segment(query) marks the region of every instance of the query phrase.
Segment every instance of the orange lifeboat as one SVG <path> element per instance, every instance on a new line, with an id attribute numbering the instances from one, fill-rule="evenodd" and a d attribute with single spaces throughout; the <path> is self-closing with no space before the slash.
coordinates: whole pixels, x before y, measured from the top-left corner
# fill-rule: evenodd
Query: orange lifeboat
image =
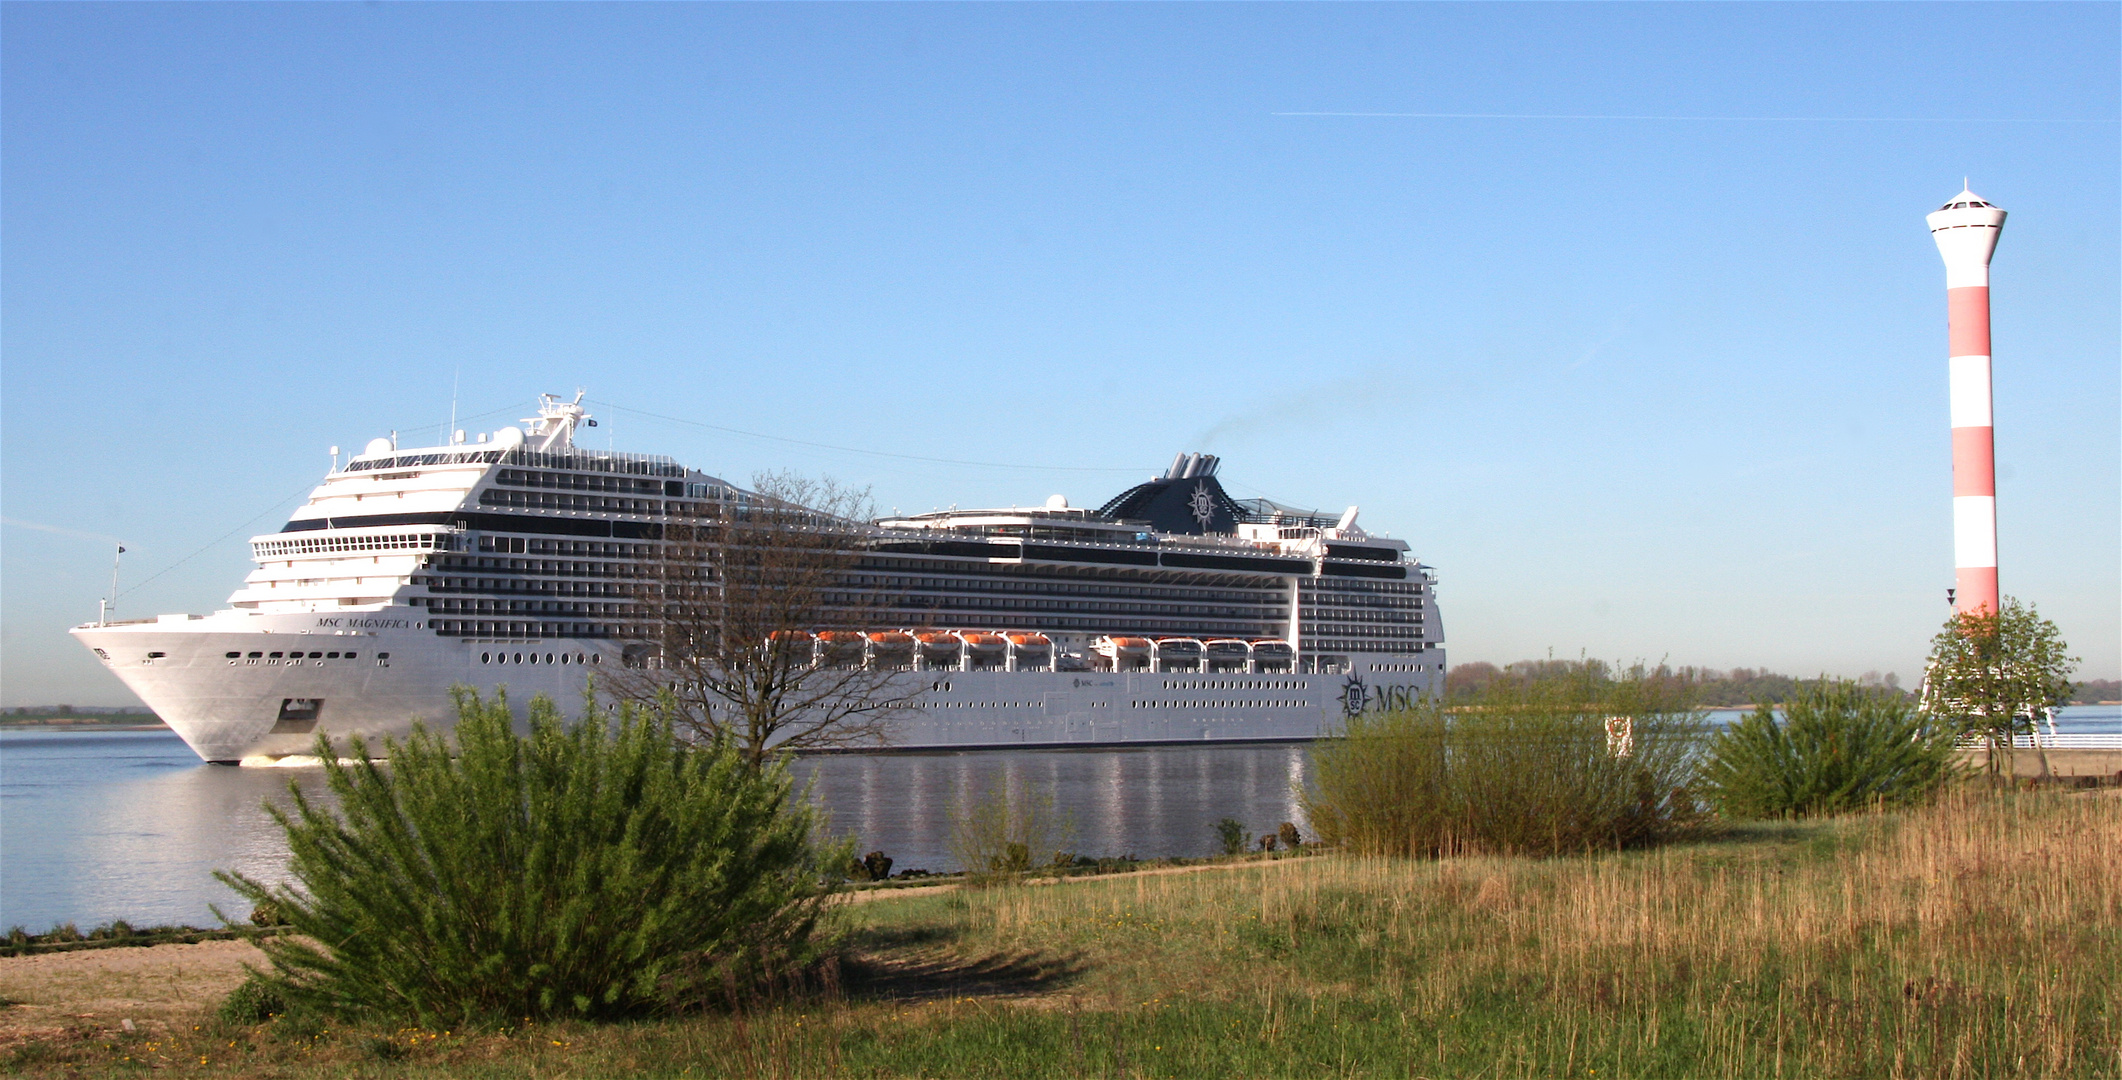
<path id="1" fill-rule="evenodd" d="M 781 630 L 771 632 L 767 637 L 767 644 L 771 650 L 788 652 L 808 662 L 812 652 L 813 635 L 805 631 L 797 630 Z"/>
<path id="2" fill-rule="evenodd" d="M 1003 666 L 1009 644 L 1001 634 L 987 631 L 958 631 L 957 635 L 964 644 L 965 666 L 970 670 L 982 670 Z"/>
<path id="3" fill-rule="evenodd" d="M 1216 639 L 1205 642 L 1205 655 L 1211 670 L 1223 671 L 1244 670 L 1249 664 L 1253 650 L 1249 642 L 1239 639 Z"/>
<path id="4" fill-rule="evenodd" d="M 1287 640 L 1273 639 L 1252 641 L 1252 654 L 1256 671 L 1288 671 L 1294 669 L 1295 651 Z"/>
<path id="5" fill-rule="evenodd" d="M 956 634 L 964 644 L 968 651 L 982 654 L 999 653 L 1007 647 L 1007 640 L 1002 634 L 980 631 L 960 631 Z"/>
<path id="6" fill-rule="evenodd" d="M 924 663 L 956 665 L 963 643 L 959 636 L 949 631 L 922 630 L 912 632 L 917 653 Z"/>
<path id="7" fill-rule="evenodd" d="M 1154 650 L 1152 642 L 1146 638 L 1127 636 L 1105 636 L 1097 639 L 1092 646 L 1092 652 L 1105 660 L 1116 670 L 1138 670 L 1148 666 Z"/>
<path id="8" fill-rule="evenodd" d="M 1198 638 L 1158 638 L 1154 652 L 1155 666 L 1160 671 L 1197 671 L 1203 655 L 1203 644 Z"/>
<path id="9" fill-rule="evenodd" d="M 864 653 L 865 635 L 854 631 L 824 631 L 816 635 L 817 650 L 821 659 L 828 663 L 839 664 L 861 663 Z"/>
<path id="10" fill-rule="evenodd" d="M 878 669 L 902 669 L 912 665 L 915 642 L 912 635 L 901 631 L 877 631 L 862 635 L 867 639 L 869 652 L 869 666 Z"/>
<path id="11" fill-rule="evenodd" d="M 1012 670 L 1038 670 L 1052 664 L 1053 648 L 1051 640 L 1042 634 L 1034 632 L 1008 632 L 1003 635 L 1009 646 L 1009 663 Z"/>

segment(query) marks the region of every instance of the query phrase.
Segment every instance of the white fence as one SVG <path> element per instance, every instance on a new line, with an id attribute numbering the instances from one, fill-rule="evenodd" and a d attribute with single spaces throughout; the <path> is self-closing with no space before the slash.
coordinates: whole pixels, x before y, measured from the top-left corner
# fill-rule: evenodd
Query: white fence
<path id="1" fill-rule="evenodd" d="M 2122 750 L 2122 733 L 2104 734 L 2042 734 L 2031 736 L 2021 734 L 2013 737 L 2014 749 L 2107 749 Z M 1962 749 L 1983 749 L 1987 743 L 1980 736 L 1966 735 L 1956 740 L 1956 746 Z"/>

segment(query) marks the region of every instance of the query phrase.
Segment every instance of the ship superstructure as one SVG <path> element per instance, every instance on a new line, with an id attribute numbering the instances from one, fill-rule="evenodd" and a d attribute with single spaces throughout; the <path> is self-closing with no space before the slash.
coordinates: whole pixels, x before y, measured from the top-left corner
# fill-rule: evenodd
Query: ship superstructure
<path id="1" fill-rule="evenodd" d="M 892 749 L 1317 738 L 1360 710 L 1395 707 L 1441 687 L 1446 663 L 1431 574 L 1401 541 L 1364 532 L 1354 506 L 1334 516 L 1226 494 L 1213 456 L 1181 454 L 1167 471 L 1090 510 L 1056 496 L 1037 508 L 944 511 L 865 522 L 844 587 L 866 596 L 867 631 L 816 634 L 816 663 L 878 665 L 921 683 L 922 700 L 889 739 Z M 508 688 L 513 701 L 548 693 L 568 708 L 598 669 L 651 663 L 644 572 L 661 555 L 671 523 L 713 518 L 755 498 L 740 487 L 662 457 L 576 447 L 573 433 L 591 421 L 578 396 L 571 402 L 548 395 L 526 426 L 413 450 L 380 438 L 331 473 L 280 531 L 251 540 L 257 565 L 221 612 L 76 627 L 73 632 L 207 760 L 224 762 L 307 752 L 316 732 L 374 738 L 450 721 L 450 687 Z"/>

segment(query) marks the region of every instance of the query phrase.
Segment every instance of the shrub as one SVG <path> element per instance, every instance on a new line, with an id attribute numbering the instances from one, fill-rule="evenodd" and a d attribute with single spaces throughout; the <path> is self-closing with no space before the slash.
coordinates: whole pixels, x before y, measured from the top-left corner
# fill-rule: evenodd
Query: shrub
<path id="1" fill-rule="evenodd" d="M 224 1022 L 236 1025 L 250 1025 L 262 1023 L 286 1012 L 288 1008 L 277 984 L 268 978 L 253 974 L 228 995 L 217 1009 L 217 1017 Z"/>
<path id="2" fill-rule="evenodd" d="M 1612 679 L 1604 665 L 1567 665 L 1558 675 L 1536 680 L 1496 680 L 1450 708 L 1431 698 L 1408 710 L 1352 717 L 1341 736 L 1314 744 L 1314 784 L 1304 797 L 1318 839 L 1364 853 L 1432 856 L 1464 852 L 1550 854 L 1653 844 L 1686 832 L 1697 824 L 1696 800 L 1689 790 L 1701 724 L 1680 683 L 1634 671 Z M 1630 745 L 1618 747 L 1609 735 L 1607 721 L 1623 716 L 1632 724 Z"/>
<path id="3" fill-rule="evenodd" d="M 1000 883 L 1016 879 L 1036 865 L 1046 865 L 1066 843 L 1071 829 L 1056 813 L 1051 794 L 1012 790 L 1000 783 L 955 808 L 949 842 L 952 855 L 976 884 Z"/>
<path id="4" fill-rule="evenodd" d="M 1783 718 L 1765 704 L 1714 739 L 1703 775 L 1706 795 L 1721 813 L 1733 817 L 1782 817 L 1830 814 L 1876 805 L 1903 806 L 1925 801 L 1957 773 L 1951 727 L 1927 720 L 1904 696 L 1863 687 L 1847 680 L 1822 680 L 1803 685 L 1784 705 Z"/>
<path id="5" fill-rule="evenodd" d="M 216 875 L 255 905 L 274 903 L 294 932 L 263 942 L 275 986 L 294 1009 L 447 1028 L 547 1018 L 607 1019 L 684 1009 L 749 990 L 808 961 L 827 892 L 824 868 L 844 866 L 850 854 L 814 848 L 815 812 L 797 797 L 782 762 L 754 769 L 727 744 L 694 745 L 678 742 L 665 714 L 633 708 L 592 712 L 570 731 L 548 699 L 531 702 L 527 737 L 513 733 L 507 701 L 458 690 L 454 741 L 419 724 L 407 740 L 386 740 L 387 766 L 354 738 L 347 763 L 322 736 L 315 745 L 339 811 L 314 805 L 291 783 L 292 811 L 266 806 L 287 835 L 296 887 L 272 888 L 236 873 Z"/>
<path id="6" fill-rule="evenodd" d="M 1248 830 L 1243 823 L 1233 818 L 1225 817 L 1216 823 L 1215 828 L 1221 852 L 1228 857 L 1244 854 L 1247 848 Z"/>

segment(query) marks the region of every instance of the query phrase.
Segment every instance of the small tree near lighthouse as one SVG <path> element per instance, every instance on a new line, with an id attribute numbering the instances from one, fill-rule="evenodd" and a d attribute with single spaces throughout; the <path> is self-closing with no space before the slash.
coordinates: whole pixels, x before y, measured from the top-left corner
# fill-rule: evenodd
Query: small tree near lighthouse
<path id="1" fill-rule="evenodd" d="M 2056 624 L 2040 616 L 2033 606 L 2007 596 L 2000 611 L 1985 609 L 1956 612 L 1933 640 L 1922 691 L 1922 709 L 1931 716 L 1981 738 L 1988 750 L 1988 768 L 1993 776 L 2013 760 L 2014 735 L 2036 735 L 2038 723 L 2070 700 L 2075 688 L 2069 678 L 2079 661 L 2070 655 Z M 2048 771 L 2046 756 L 2036 744 L 2045 776 Z"/>

